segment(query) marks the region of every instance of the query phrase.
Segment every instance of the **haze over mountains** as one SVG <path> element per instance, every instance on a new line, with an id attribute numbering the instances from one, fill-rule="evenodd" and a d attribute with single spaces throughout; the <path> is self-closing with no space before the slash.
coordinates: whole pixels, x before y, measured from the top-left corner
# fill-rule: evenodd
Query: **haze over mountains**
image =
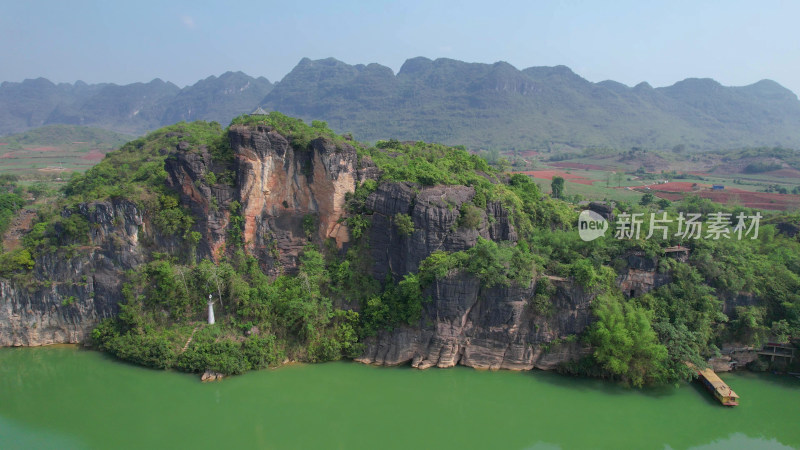
<path id="1" fill-rule="evenodd" d="M 43 78 L 14 83 L 4 82 L 0 85 L 0 134 L 7 134 L 51 124 L 89 125 L 129 134 L 142 134 L 165 125 L 181 121 L 214 120 L 227 125 L 234 116 L 251 111 L 272 88 L 273 84 L 263 77 L 254 78 L 240 72 L 228 72 L 218 77 L 212 76 L 182 89 L 171 83 L 156 79 L 148 83 L 136 83 L 125 85 L 106 84 L 66 83 L 55 84 Z"/>
<path id="2" fill-rule="evenodd" d="M 160 80 L 121 86 L 110 84 L 54 84 L 44 79 L 0 84 L 0 133 L 5 134 L 52 123 L 91 125 L 128 133 L 141 133 L 182 120 L 215 120 L 226 125 L 234 116 L 248 112 L 259 106 L 308 120 L 326 120 L 337 132 L 352 132 L 357 139 L 372 141 L 379 139 L 424 140 L 486 148 L 515 149 L 599 146 L 667 149 L 680 144 L 700 150 L 752 146 L 777 146 L 800 147 L 800 102 L 795 94 L 773 81 L 763 80 L 745 87 L 726 87 L 710 79 L 688 79 L 665 88 L 653 88 L 644 82 L 632 88 L 613 81 L 590 83 L 564 66 L 517 69 L 507 63 L 481 64 L 445 59 L 430 60 L 422 57 L 407 60 L 396 75 L 390 68 L 376 64 L 350 65 L 332 58 L 314 61 L 305 58 L 277 84 L 238 72 L 205 79 L 183 89 Z"/>

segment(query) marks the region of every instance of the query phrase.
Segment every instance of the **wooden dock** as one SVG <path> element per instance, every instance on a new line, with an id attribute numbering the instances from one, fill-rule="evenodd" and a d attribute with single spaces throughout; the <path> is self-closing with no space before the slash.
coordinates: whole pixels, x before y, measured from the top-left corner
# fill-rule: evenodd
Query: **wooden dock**
<path id="1" fill-rule="evenodd" d="M 791 364 L 794 358 L 794 348 L 791 344 L 769 343 L 764 345 L 761 351 L 757 351 L 758 355 L 770 357 L 770 361 L 775 361 L 775 357 L 787 359 L 787 363 Z"/>

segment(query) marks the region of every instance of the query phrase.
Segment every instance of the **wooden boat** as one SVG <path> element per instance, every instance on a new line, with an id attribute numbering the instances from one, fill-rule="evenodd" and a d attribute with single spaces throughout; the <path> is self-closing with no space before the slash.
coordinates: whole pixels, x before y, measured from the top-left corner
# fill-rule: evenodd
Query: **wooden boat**
<path id="1" fill-rule="evenodd" d="M 709 368 L 705 369 L 697 370 L 698 377 L 703 384 L 714 396 L 720 403 L 726 406 L 738 406 L 738 401 L 740 397 L 721 379 L 717 375 L 714 371 Z"/>

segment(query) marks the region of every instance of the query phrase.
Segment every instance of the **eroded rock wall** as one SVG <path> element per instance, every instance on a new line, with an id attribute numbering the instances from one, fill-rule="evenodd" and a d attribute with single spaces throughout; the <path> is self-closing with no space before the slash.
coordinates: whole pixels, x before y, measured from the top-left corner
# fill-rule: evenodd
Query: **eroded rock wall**
<path id="1" fill-rule="evenodd" d="M 238 197 L 242 207 L 241 213 L 244 219 L 243 235 L 248 250 L 260 260 L 268 271 L 275 274 L 282 270 L 291 270 L 296 266 L 298 254 L 308 242 L 307 231 L 320 240 L 332 238 L 340 248 L 350 238 L 345 224 L 340 221 L 345 213 L 345 195 L 355 190 L 357 178 L 357 151 L 347 143 L 338 143 L 322 138 L 311 141 L 309 149 L 295 150 L 285 137 L 264 127 L 234 127 L 231 131 L 231 143 L 237 160 Z"/>
<path id="2" fill-rule="evenodd" d="M 579 358 L 589 351 L 571 338 L 583 331 L 590 321 L 590 306 L 593 296 L 569 282 L 559 282 L 552 303 L 552 314 L 543 314 L 533 309 L 529 301 L 533 296 L 535 286 L 482 288 L 475 278 L 465 273 L 451 273 L 448 277 L 436 281 L 426 293 L 431 295 L 432 301 L 425 305 L 423 316 L 419 327 L 404 326 L 391 331 L 384 331 L 366 341 L 367 347 L 359 362 L 382 365 L 397 365 L 409 363 L 417 368 L 450 367 L 457 364 L 484 369 L 530 370 L 534 368 L 554 369 L 559 363 Z"/>
<path id="3" fill-rule="evenodd" d="M 121 297 L 122 273 L 142 263 L 141 241 L 142 231 L 147 227 L 138 208 L 133 203 L 125 201 L 83 203 L 75 214 L 83 214 L 90 223 L 90 244 L 75 249 L 72 253 L 47 253 L 38 257 L 32 275 L 11 280 L 0 280 L 0 346 L 33 346 L 60 343 L 77 343 L 85 340 L 93 327 L 102 319 L 116 314 Z M 161 245 L 167 247 L 172 245 L 161 239 Z"/>
<path id="4" fill-rule="evenodd" d="M 366 351 L 359 361 L 379 365 L 396 365 L 409 363 L 418 368 L 449 367 L 459 364 L 477 368 L 528 370 L 534 368 L 552 369 L 559 363 L 581 357 L 588 351 L 579 344 L 563 342 L 584 330 L 590 320 L 590 303 L 593 297 L 569 281 L 557 283 L 557 294 L 552 299 L 552 314 L 541 314 L 530 306 L 536 285 L 484 288 L 474 276 L 460 271 L 436 281 L 426 292 L 433 300 L 424 306 L 423 316 L 418 326 L 403 326 L 368 339 Z M 369 231 L 370 254 L 374 262 L 373 276 L 382 281 L 388 273 L 397 278 L 409 272 L 416 272 L 422 260 L 436 250 L 453 252 L 465 250 L 475 245 L 479 237 L 496 241 L 517 241 L 517 234 L 507 209 L 497 202 L 489 202 L 482 210 L 480 223 L 474 227 L 465 227 L 459 223 L 462 205 L 475 197 L 474 188 L 464 186 L 423 187 L 409 183 L 383 183 L 368 198 L 365 206 L 372 211 L 372 225 Z M 398 214 L 407 214 L 412 218 L 415 230 L 410 236 L 400 233 L 392 219 Z"/>
<path id="5" fill-rule="evenodd" d="M 510 220 L 508 211 L 498 202 L 489 202 L 483 210 L 480 224 L 473 228 L 459 226 L 460 211 L 463 204 L 472 200 L 476 194 L 473 188 L 464 186 L 445 186 L 423 187 L 410 183 L 383 183 L 367 199 L 366 206 L 371 212 L 372 225 L 369 230 L 370 253 L 374 262 L 373 275 L 376 279 L 383 280 L 388 272 L 400 277 L 408 272 L 416 272 L 421 261 L 435 251 L 439 250 L 452 252 L 465 250 L 474 246 L 479 237 L 499 241 L 517 241 L 517 234 Z M 414 223 L 414 232 L 410 235 L 401 234 L 393 222 L 396 214 L 408 214 Z"/>

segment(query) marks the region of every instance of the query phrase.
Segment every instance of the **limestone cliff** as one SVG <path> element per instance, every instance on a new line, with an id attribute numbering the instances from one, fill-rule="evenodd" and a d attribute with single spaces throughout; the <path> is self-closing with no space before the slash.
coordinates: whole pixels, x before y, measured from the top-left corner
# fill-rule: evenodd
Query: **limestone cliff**
<path id="1" fill-rule="evenodd" d="M 90 223 L 90 244 L 79 248 L 70 254 L 63 252 L 45 254 L 37 258 L 34 273 L 25 279 L 0 280 L 0 346 L 42 345 L 60 343 L 77 343 L 85 340 L 99 320 L 117 314 L 120 298 L 122 272 L 142 263 L 142 234 L 147 226 L 139 209 L 132 203 L 125 201 L 86 203 L 75 213 L 84 215 Z M 164 248 L 170 243 L 162 241 Z"/>
<path id="2" fill-rule="evenodd" d="M 580 333 L 589 324 L 591 296 L 578 287 L 568 283 L 558 283 L 556 295 L 551 299 L 553 306 L 552 314 L 541 314 L 532 309 L 529 301 L 533 296 L 533 288 L 505 287 L 482 288 L 476 279 L 466 274 L 457 273 L 437 281 L 429 290 L 433 301 L 427 304 L 419 327 L 402 327 L 367 340 L 367 349 L 359 361 L 382 365 L 395 365 L 409 363 L 418 368 L 439 367 L 450 367 L 457 364 L 484 369 L 502 369 L 529 370 L 533 368 L 552 369 L 559 363 L 585 355 L 588 351 L 578 344 L 562 343 L 568 336 Z"/>
<path id="3" fill-rule="evenodd" d="M 282 268 L 290 270 L 295 267 L 299 252 L 308 242 L 307 233 L 322 240 L 332 238 L 340 247 L 349 240 L 349 233 L 340 220 L 345 214 L 345 194 L 355 191 L 357 176 L 357 150 L 345 143 L 337 143 L 321 138 L 311 141 L 309 149 L 295 150 L 285 137 L 264 127 L 251 128 L 241 126 L 230 129 L 231 143 L 236 156 L 238 183 L 238 198 L 244 220 L 243 235 L 248 250 L 260 260 L 271 273 L 276 273 Z"/>
<path id="4" fill-rule="evenodd" d="M 348 231 L 340 221 L 344 214 L 345 195 L 354 190 L 358 176 L 356 150 L 348 144 L 321 139 L 313 140 L 307 150 L 296 151 L 285 137 L 264 127 L 232 127 L 230 134 L 233 162 L 214 161 L 207 147 L 192 148 L 183 140 L 173 148 L 163 148 L 168 186 L 180 194 L 182 204 L 192 210 L 194 228 L 203 235 L 194 252 L 195 257 L 218 258 L 232 249 L 228 245 L 234 213 L 244 218 L 242 233 L 248 251 L 259 258 L 265 271 L 271 274 L 294 270 L 299 251 L 309 242 L 308 230 L 317 243 L 331 237 L 340 247 L 348 241 Z M 188 253 L 181 236 L 162 236 L 152 224 L 152 213 L 125 199 L 81 204 L 75 213 L 65 210 L 63 214 L 82 214 L 90 225 L 90 243 L 72 252 L 46 253 L 36 258 L 34 271 L 30 276 L 0 281 L 0 345 L 39 345 L 82 342 L 100 319 L 117 314 L 124 272 L 146 261 L 152 251 L 177 255 Z M 234 169 L 238 182 L 233 186 L 207 182 L 209 173 Z M 238 211 L 231 211 L 234 200 L 242 206 Z"/>
<path id="5" fill-rule="evenodd" d="M 408 183 L 383 183 L 367 198 L 366 207 L 371 211 L 372 225 L 369 232 L 371 255 L 374 261 L 373 276 L 382 280 L 388 272 L 398 277 L 410 272 L 416 272 L 420 262 L 434 251 L 441 250 L 453 252 L 468 249 L 476 244 L 478 237 L 499 241 L 517 241 L 517 234 L 509 219 L 508 211 L 497 202 L 490 202 L 482 212 L 482 220 L 477 228 L 458 228 L 461 204 L 471 201 L 475 195 L 474 188 L 463 186 L 447 186 L 423 187 Z M 397 214 L 408 214 L 413 220 L 415 231 L 410 237 L 399 233 L 393 225 L 393 217 Z"/>
<path id="6" fill-rule="evenodd" d="M 669 273 L 658 271 L 658 258 L 649 258 L 645 256 L 643 252 L 632 251 L 628 253 L 625 260 L 626 266 L 617 279 L 617 284 L 624 295 L 631 297 L 644 294 L 651 290 L 664 285 L 670 282 L 671 278 Z"/>
<path id="7" fill-rule="evenodd" d="M 404 326 L 367 340 L 367 349 L 359 361 L 383 365 L 395 365 L 409 363 L 418 368 L 448 367 L 458 364 L 479 368 L 528 370 L 535 367 L 551 369 L 560 362 L 578 357 L 586 352 L 578 345 L 559 345 L 565 338 L 581 332 L 589 323 L 591 295 L 569 281 L 557 283 L 557 293 L 552 299 L 552 314 L 543 315 L 532 308 L 530 302 L 534 295 L 535 282 L 526 287 L 482 287 L 477 279 L 468 274 L 457 272 L 435 282 L 426 292 L 433 300 L 426 304 L 419 325 L 414 327 Z M 369 233 L 371 255 L 374 262 L 373 276 L 382 280 L 388 272 L 395 276 L 416 271 L 421 261 L 436 250 L 459 251 L 473 247 L 479 237 L 500 241 L 517 241 L 517 234 L 507 211 L 499 202 L 489 202 L 483 210 L 481 223 L 475 228 L 459 227 L 460 209 L 463 203 L 471 201 L 475 194 L 473 188 L 462 186 L 421 187 L 407 183 L 383 183 L 367 200 L 367 206 L 372 212 L 372 226 Z M 411 215 L 415 229 L 413 235 L 405 236 L 392 226 L 392 217 L 401 213 Z"/>

